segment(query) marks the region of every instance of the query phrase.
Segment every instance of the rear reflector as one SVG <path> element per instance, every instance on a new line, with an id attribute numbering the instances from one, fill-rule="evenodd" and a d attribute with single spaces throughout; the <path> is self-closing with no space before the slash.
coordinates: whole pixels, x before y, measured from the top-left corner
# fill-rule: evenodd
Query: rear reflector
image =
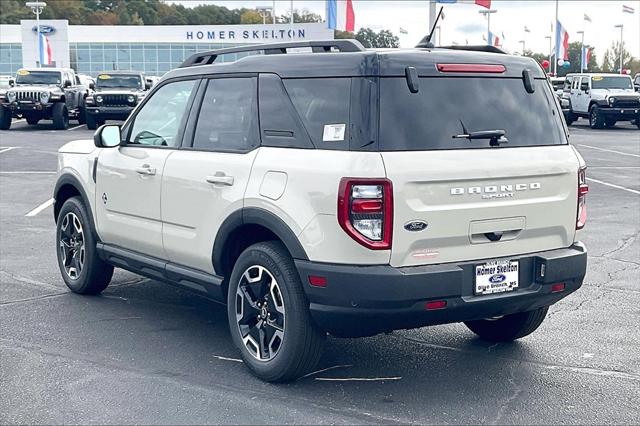
<path id="1" fill-rule="evenodd" d="M 554 293 L 564 291 L 565 287 L 565 283 L 556 283 L 558 284 L 553 284 L 551 287 L 551 292 Z"/>
<path id="2" fill-rule="evenodd" d="M 463 73 L 503 73 L 507 70 L 505 66 L 500 64 L 472 64 L 450 63 L 452 64 L 444 63 L 438 63 L 437 66 L 438 71 L 442 72 Z"/>
<path id="3" fill-rule="evenodd" d="M 433 301 L 427 302 L 425 306 L 426 310 L 437 310 L 446 308 L 447 302 L 444 300 L 436 300 L 438 301 Z"/>
<path id="4" fill-rule="evenodd" d="M 352 213 L 382 213 L 383 204 L 382 200 L 354 199 L 352 203 Z"/>
<path id="5" fill-rule="evenodd" d="M 327 281 L 326 277 L 318 276 L 311 276 L 311 274 L 308 278 L 309 282 L 312 286 L 319 287 L 326 287 L 327 285 Z"/>

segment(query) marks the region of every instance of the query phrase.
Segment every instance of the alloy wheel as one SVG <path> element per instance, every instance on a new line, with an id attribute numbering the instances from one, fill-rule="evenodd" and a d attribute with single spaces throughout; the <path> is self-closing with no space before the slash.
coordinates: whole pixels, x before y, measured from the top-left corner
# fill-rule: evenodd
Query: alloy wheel
<path id="1" fill-rule="evenodd" d="M 63 218 L 60 226 L 61 232 L 59 246 L 62 264 L 68 277 L 74 280 L 78 279 L 82 271 L 85 259 L 85 243 L 82 225 L 77 215 L 72 212 L 68 212 Z"/>
<path id="2" fill-rule="evenodd" d="M 273 275 L 265 267 L 258 265 L 253 265 L 245 270 L 241 277 L 236 291 L 235 304 L 236 319 L 239 332 L 244 346 L 254 358 L 260 361 L 269 361 L 277 355 L 282 345 L 285 331 L 285 310 L 284 301 L 279 285 Z"/>

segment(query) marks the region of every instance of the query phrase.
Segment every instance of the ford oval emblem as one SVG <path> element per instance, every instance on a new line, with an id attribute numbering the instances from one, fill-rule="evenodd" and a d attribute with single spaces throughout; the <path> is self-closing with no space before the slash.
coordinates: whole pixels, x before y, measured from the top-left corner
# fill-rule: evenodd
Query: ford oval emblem
<path id="1" fill-rule="evenodd" d="M 46 34 L 50 34 L 55 32 L 56 30 L 53 26 L 41 24 L 40 27 L 40 33 Z M 38 32 L 37 27 L 38 26 L 34 26 L 32 29 L 32 31 L 37 33 Z"/>
<path id="2" fill-rule="evenodd" d="M 495 274 L 490 277 L 489 280 L 491 283 L 496 284 L 501 283 L 506 280 L 506 276 L 503 274 Z"/>
<path id="3" fill-rule="evenodd" d="M 412 221 L 407 223 L 404 225 L 404 229 L 411 232 L 418 232 L 423 230 L 427 228 L 428 227 L 428 223 L 423 221 L 415 220 L 417 221 Z"/>

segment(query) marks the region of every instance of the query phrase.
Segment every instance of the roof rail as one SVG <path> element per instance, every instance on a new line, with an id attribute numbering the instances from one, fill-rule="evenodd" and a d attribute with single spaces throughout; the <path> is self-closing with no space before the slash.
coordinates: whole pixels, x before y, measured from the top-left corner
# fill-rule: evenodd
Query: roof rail
<path id="1" fill-rule="evenodd" d="M 436 48 L 456 50 L 473 51 L 478 51 L 492 53 L 506 54 L 506 52 L 498 47 L 487 45 L 452 45 L 448 46 L 439 46 Z"/>
<path id="2" fill-rule="evenodd" d="M 261 51 L 265 54 L 287 54 L 287 49 L 296 48 L 311 47 L 313 53 L 331 52 L 333 47 L 341 52 L 356 52 L 365 51 L 365 49 L 357 40 L 349 39 L 336 39 L 338 40 L 289 42 L 277 43 L 268 43 L 256 45 L 232 47 L 196 53 L 185 60 L 180 66 L 180 68 L 202 65 L 212 64 L 219 55 L 248 52 L 257 52 Z"/>

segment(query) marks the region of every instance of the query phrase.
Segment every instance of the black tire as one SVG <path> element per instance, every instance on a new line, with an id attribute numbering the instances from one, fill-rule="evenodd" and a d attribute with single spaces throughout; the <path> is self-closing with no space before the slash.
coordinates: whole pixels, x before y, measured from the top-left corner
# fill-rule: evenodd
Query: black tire
<path id="1" fill-rule="evenodd" d="M 605 126 L 609 128 L 612 127 L 614 127 L 617 121 L 618 120 L 612 119 L 605 119 Z"/>
<path id="2" fill-rule="evenodd" d="M 602 129 L 605 123 L 603 115 L 600 113 L 600 109 L 597 105 L 593 105 L 589 111 L 589 124 L 592 129 Z"/>
<path id="3" fill-rule="evenodd" d="M 636 117 L 635 123 L 638 129 L 640 129 L 640 117 L 639 115 L 637 119 Z"/>
<path id="4" fill-rule="evenodd" d="M 102 120 L 98 117 L 88 113 L 84 116 L 86 117 L 86 122 L 87 128 L 91 130 L 95 130 L 103 124 L 104 124 L 104 120 Z"/>
<path id="5" fill-rule="evenodd" d="M 26 120 L 29 125 L 37 125 L 40 120 L 40 118 L 36 116 L 26 116 Z"/>
<path id="6" fill-rule="evenodd" d="M 57 130 L 66 130 L 69 126 L 69 116 L 67 108 L 65 104 L 60 102 L 54 104 L 52 112 L 53 127 Z"/>
<path id="7" fill-rule="evenodd" d="M 71 197 L 61 206 L 56 225 L 56 250 L 58 263 L 63 279 L 70 290 L 75 293 L 95 295 L 103 291 L 110 283 L 114 270 L 113 266 L 106 264 L 97 255 L 95 231 L 92 226 L 88 213 L 80 197 Z M 78 225 L 81 231 L 77 233 Z M 77 218 L 78 224 L 74 223 Z"/>
<path id="8" fill-rule="evenodd" d="M 235 344 L 240 350 L 245 364 L 260 379 L 271 382 L 285 382 L 294 380 L 311 371 L 320 359 L 325 334 L 319 331 L 313 322 L 308 309 L 309 304 L 306 298 L 292 258 L 282 243 L 275 241 L 256 243 L 247 248 L 236 261 L 229 281 L 228 294 L 228 318 L 232 337 Z M 269 341 L 268 346 L 252 344 L 249 339 L 255 333 Z M 262 277 L 256 282 L 248 283 L 247 278 Z M 280 329 L 280 340 L 276 334 L 276 328 L 271 324 L 276 324 Z M 265 295 L 264 288 L 276 288 Z M 277 312 L 279 304 L 281 312 Z M 241 324 L 244 329 L 241 333 Z"/>
<path id="9" fill-rule="evenodd" d="M 548 306 L 531 311 L 524 312 L 503 316 L 502 318 L 494 320 L 478 320 L 465 322 L 465 325 L 482 339 L 493 342 L 509 342 L 527 336 L 536 330 L 542 324 L 548 310 Z"/>
<path id="10" fill-rule="evenodd" d="M 86 123 L 86 112 L 84 107 L 79 107 L 78 110 L 78 114 L 77 118 L 78 124 L 80 124 L 81 125 Z"/>
<path id="11" fill-rule="evenodd" d="M 11 126 L 12 122 L 12 114 L 4 108 L 0 106 L 0 130 L 9 130 Z"/>
<path id="12" fill-rule="evenodd" d="M 565 114 L 565 118 L 567 125 L 571 125 L 576 121 L 578 117 L 573 113 L 571 112 L 567 112 L 569 113 Z"/>

